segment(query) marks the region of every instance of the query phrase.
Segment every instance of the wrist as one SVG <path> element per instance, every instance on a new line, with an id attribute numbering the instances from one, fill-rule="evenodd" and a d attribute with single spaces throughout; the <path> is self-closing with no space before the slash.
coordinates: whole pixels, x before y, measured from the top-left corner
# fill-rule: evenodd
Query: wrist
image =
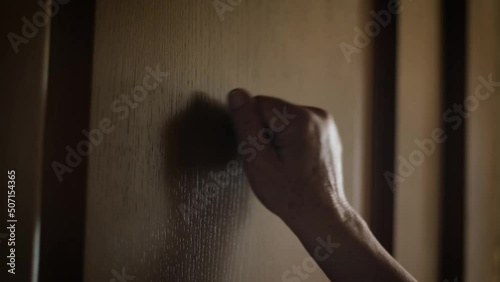
<path id="1" fill-rule="evenodd" d="M 283 221 L 289 226 L 292 231 L 298 235 L 312 233 L 319 235 L 326 232 L 330 232 L 333 230 L 339 234 L 347 230 L 352 221 L 359 221 L 359 216 L 346 201 L 332 202 L 330 203 L 323 203 L 302 209 L 300 213 L 289 214 L 284 216 L 280 216 Z"/>

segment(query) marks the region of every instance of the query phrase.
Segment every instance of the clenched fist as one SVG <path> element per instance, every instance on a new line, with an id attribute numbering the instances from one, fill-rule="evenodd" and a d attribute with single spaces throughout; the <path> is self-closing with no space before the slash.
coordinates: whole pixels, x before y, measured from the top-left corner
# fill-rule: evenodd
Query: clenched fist
<path id="1" fill-rule="evenodd" d="M 279 99 L 262 96 L 251 97 L 245 90 L 236 89 L 229 94 L 229 104 L 238 142 L 238 151 L 243 158 L 245 171 L 255 194 L 267 208 L 288 223 L 299 221 L 306 215 L 328 209 L 338 211 L 337 216 L 341 219 L 345 214 L 347 204 L 343 190 L 341 164 L 341 144 L 334 121 L 328 113 L 318 108 L 297 106 Z"/>

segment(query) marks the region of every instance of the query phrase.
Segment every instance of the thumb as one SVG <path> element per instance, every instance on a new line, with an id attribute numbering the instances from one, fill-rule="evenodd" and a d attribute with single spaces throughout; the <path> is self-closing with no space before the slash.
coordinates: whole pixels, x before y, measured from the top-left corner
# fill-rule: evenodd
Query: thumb
<path id="1" fill-rule="evenodd" d="M 249 136 L 255 136 L 258 132 L 261 127 L 259 120 L 259 113 L 258 113 L 255 101 L 251 98 L 248 92 L 242 89 L 234 89 L 229 93 L 228 98 L 228 103 L 231 114 L 232 119 L 235 132 L 237 136 L 238 143 L 245 141 Z"/>
<path id="2" fill-rule="evenodd" d="M 260 135 L 265 131 L 259 110 L 256 103 L 255 99 L 251 98 L 250 94 L 246 91 L 242 89 L 233 89 L 228 96 L 228 101 L 230 113 L 238 142 L 238 152 L 240 153 L 247 148 L 253 149 L 254 154 L 250 158 L 246 158 L 247 162 L 252 162 L 256 159 L 255 163 L 252 165 L 263 165 L 272 163 L 277 157 L 270 144 L 259 142 Z"/>

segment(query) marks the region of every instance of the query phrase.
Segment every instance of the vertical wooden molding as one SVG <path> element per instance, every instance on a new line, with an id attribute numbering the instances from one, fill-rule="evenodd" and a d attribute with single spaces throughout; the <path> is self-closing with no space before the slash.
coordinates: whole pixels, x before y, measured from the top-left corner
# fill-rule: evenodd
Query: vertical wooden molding
<path id="1" fill-rule="evenodd" d="M 391 22 L 381 30 L 380 34 L 373 39 L 374 48 L 373 57 L 373 76 L 372 143 L 372 180 L 371 203 L 371 228 L 374 234 L 382 245 L 389 253 L 393 252 L 394 199 L 394 193 L 383 175 L 387 171 L 394 172 L 395 140 L 395 128 L 396 70 L 397 14 L 392 14 Z M 389 0 L 374 0 L 374 11 L 387 10 Z"/>
<path id="2" fill-rule="evenodd" d="M 0 281 L 16 282 L 21 281 L 35 281 L 38 269 L 40 229 L 39 231 L 43 152 L 44 124 L 46 97 L 46 74 L 48 67 L 48 45 L 50 20 L 41 18 L 43 10 L 37 1 L 20 0 L 4 2 L 2 6 L 3 13 L 0 22 L 0 33 L 3 37 L 0 47 L 2 55 L 0 67 L 0 85 L 2 85 L 2 100 L 0 104 L 0 131 L 2 135 L 0 142 L 0 167 L 5 181 L 10 170 L 15 170 L 15 184 L 12 191 L 16 194 L 11 194 L 7 182 L 3 182 L 2 191 L 0 198 L 2 209 L 0 215 L 0 265 Z M 7 219 L 15 219 L 15 246 L 14 241 L 8 242 L 10 233 L 6 228 L 12 223 L 7 223 Z M 15 247 L 15 274 L 9 273 L 10 251 L 11 247 Z M 15 213 L 7 214 L 8 200 L 15 200 Z M 33 17 L 37 13 L 39 24 L 33 24 Z M 9 195 L 15 195 L 13 199 Z"/>
<path id="3" fill-rule="evenodd" d="M 446 279 L 451 280 L 457 277 L 459 281 L 463 281 L 464 241 L 464 200 L 465 166 L 465 122 L 457 128 L 452 128 L 454 123 L 444 122 L 443 127 L 448 137 L 443 145 L 442 156 L 442 172 L 443 170 L 441 197 L 441 241 L 440 274 L 439 281 Z M 442 95 L 443 113 L 449 109 L 453 109 L 454 104 L 462 105 L 465 97 L 466 81 L 466 0 L 443 0 L 442 5 L 442 41 L 443 90 Z"/>
<path id="4" fill-rule="evenodd" d="M 73 167 L 67 164 L 66 157 L 68 153 L 67 145 L 76 151 L 78 143 L 88 140 L 81 130 L 89 130 L 89 117 L 91 89 L 94 11 L 95 1 L 73 1 L 59 6 L 58 11 L 53 14 L 51 27 L 46 120 L 46 127 L 44 139 L 44 170 L 43 177 L 40 264 L 39 281 L 83 281 L 83 253 L 84 249 L 87 163 L 86 157 L 82 157 L 81 162 Z M 62 174 L 62 183 L 58 178 L 52 166 L 56 162 L 70 167 L 72 171 Z"/>

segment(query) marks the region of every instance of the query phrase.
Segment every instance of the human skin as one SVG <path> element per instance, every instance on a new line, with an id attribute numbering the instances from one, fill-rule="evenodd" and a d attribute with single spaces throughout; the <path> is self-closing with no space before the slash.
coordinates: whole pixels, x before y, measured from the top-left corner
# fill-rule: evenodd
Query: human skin
<path id="1" fill-rule="evenodd" d="M 270 128 L 276 111 L 285 110 L 295 117 L 279 132 L 275 132 L 271 143 L 260 147 L 255 157 L 248 161 L 244 161 L 244 169 L 254 193 L 264 206 L 283 220 L 296 235 L 330 280 L 342 282 L 347 281 L 416 281 L 399 263 L 386 252 L 373 235 L 364 221 L 351 207 L 344 196 L 341 163 L 341 142 L 333 118 L 325 111 L 319 108 L 298 106 L 279 99 L 263 96 L 252 97 L 245 89 L 235 89 L 228 94 L 228 102 L 234 129 L 239 143 L 247 141 L 249 136 L 257 136 L 263 128 Z M 334 242 L 339 246 L 328 258 L 319 257 L 316 251 L 319 237 Z"/>

